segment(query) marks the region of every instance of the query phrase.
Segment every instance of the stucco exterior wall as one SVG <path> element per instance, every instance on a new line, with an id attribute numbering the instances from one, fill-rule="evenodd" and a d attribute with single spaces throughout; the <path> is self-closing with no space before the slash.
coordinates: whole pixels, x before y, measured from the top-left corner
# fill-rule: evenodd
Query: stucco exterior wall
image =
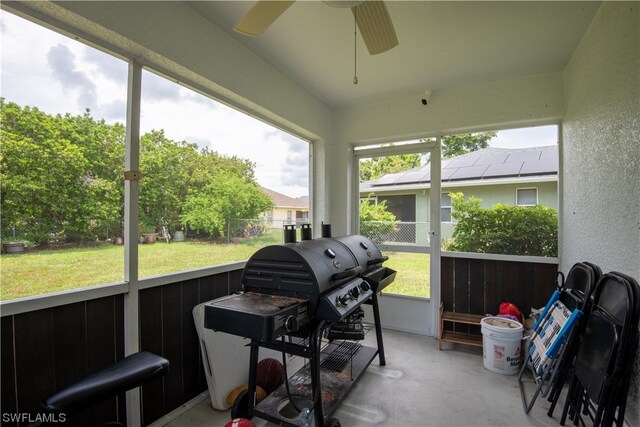
<path id="1" fill-rule="evenodd" d="M 562 155 L 564 165 L 563 196 L 562 269 L 567 271 L 574 262 L 589 260 L 599 264 L 604 271 L 617 270 L 640 278 L 640 21 L 640 5 L 635 2 L 605 2 L 598 13 L 565 71 L 566 112 L 562 121 L 563 135 Z"/>
<path id="2" fill-rule="evenodd" d="M 557 209 L 558 203 L 557 182 L 542 182 L 540 183 L 509 184 L 499 185 L 469 186 L 463 187 L 443 187 L 442 192 L 454 193 L 455 192 L 462 192 L 466 197 L 473 196 L 482 199 L 481 207 L 489 208 L 498 203 L 516 205 L 516 190 L 527 188 L 538 188 L 538 204 Z"/>
<path id="3" fill-rule="evenodd" d="M 604 2 L 564 72 L 566 104 L 566 110 L 562 123 L 563 142 L 562 157 L 564 165 L 561 248 L 561 269 L 567 272 L 573 263 L 586 260 L 596 263 L 606 272 L 614 269 L 640 279 L 640 5 L 636 2 Z M 639 392 L 640 386 L 640 358 L 636 358 L 636 371 L 628 401 L 626 420 L 632 425 L 640 426 Z"/>

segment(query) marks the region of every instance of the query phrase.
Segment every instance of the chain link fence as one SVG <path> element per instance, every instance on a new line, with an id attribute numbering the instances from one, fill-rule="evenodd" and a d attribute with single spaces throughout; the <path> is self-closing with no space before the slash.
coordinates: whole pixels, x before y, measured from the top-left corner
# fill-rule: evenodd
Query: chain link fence
<path id="1" fill-rule="evenodd" d="M 7 225 L 3 223 L 2 230 L 2 252 L 7 253 L 16 253 L 29 250 L 60 249 L 98 246 L 104 244 L 116 243 L 121 244 L 123 240 L 123 226 L 116 221 L 108 224 L 92 220 L 83 230 L 69 230 L 62 224 L 58 226 L 36 223 L 30 224 L 24 223 Z"/>
<path id="2" fill-rule="evenodd" d="M 11 227 L 5 228 L 2 238 L 3 243 L 15 242 L 21 243 L 28 249 L 60 248 L 84 246 L 92 246 L 111 243 L 122 244 L 123 232 L 122 228 L 97 225 L 81 237 L 54 231 L 46 234 L 46 239 L 32 239 L 29 232 L 19 227 Z M 429 228 L 430 222 L 419 222 L 397 221 L 392 222 L 376 221 L 360 222 L 360 233 L 378 244 L 402 244 L 429 245 L 430 239 Z M 299 219 L 295 221 L 278 219 L 256 218 L 254 219 L 233 219 L 228 221 L 224 236 L 220 240 L 227 243 L 236 243 L 249 239 L 260 238 L 274 244 L 283 242 L 283 225 L 295 225 L 298 230 L 302 224 L 308 223 L 308 219 Z M 198 233 L 191 230 L 184 230 L 184 237 L 196 237 Z M 169 231 L 173 239 L 175 232 Z M 300 240 L 300 231 L 296 240 Z"/>
<path id="3" fill-rule="evenodd" d="M 297 230 L 297 241 L 301 240 L 300 231 L 301 225 L 309 222 L 307 218 L 298 219 L 294 221 L 277 219 L 259 218 L 261 219 L 233 219 L 228 221 L 225 239 L 227 243 L 237 243 L 247 239 L 261 238 L 264 240 L 274 244 L 283 242 L 283 227 L 286 225 L 295 225 Z"/>
<path id="4" fill-rule="evenodd" d="M 388 221 L 364 221 L 360 223 L 360 234 L 364 235 L 377 244 L 412 244 L 428 246 L 430 241 L 429 235 L 430 222 Z"/>

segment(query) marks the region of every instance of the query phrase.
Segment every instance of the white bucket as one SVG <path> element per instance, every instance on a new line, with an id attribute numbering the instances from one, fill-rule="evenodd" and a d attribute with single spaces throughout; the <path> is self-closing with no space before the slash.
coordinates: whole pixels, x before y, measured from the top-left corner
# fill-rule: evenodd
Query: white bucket
<path id="1" fill-rule="evenodd" d="M 521 361 L 522 351 L 522 346 L 523 326 L 518 322 L 509 319 L 497 317 L 486 317 L 481 320 L 481 330 L 483 337 L 483 360 L 485 368 L 497 373 L 507 375 L 513 375 L 518 373 Z"/>

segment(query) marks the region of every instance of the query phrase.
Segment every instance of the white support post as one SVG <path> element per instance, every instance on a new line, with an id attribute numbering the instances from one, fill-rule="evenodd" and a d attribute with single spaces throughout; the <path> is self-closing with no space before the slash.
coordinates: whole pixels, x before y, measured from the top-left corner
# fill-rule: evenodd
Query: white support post
<path id="1" fill-rule="evenodd" d="M 133 59 L 129 62 L 128 77 L 126 129 L 125 154 L 125 203 L 124 224 L 125 246 L 124 274 L 125 280 L 128 284 L 128 291 L 124 299 L 124 346 L 125 356 L 132 354 L 139 351 L 139 315 L 138 250 L 138 198 L 140 173 L 139 168 L 140 112 L 141 94 L 141 76 L 142 66 Z M 127 426 L 141 426 L 141 406 L 140 389 L 138 388 L 126 392 Z"/>
<path id="2" fill-rule="evenodd" d="M 433 336 L 438 337 L 440 332 L 439 329 L 439 308 L 441 297 L 441 268 L 440 264 L 441 252 L 441 156 L 441 138 L 437 136 L 435 145 L 431 151 L 430 186 L 430 231 L 431 235 L 430 242 L 430 281 L 431 285 L 430 290 L 430 298 L 432 305 L 432 314 Z"/>

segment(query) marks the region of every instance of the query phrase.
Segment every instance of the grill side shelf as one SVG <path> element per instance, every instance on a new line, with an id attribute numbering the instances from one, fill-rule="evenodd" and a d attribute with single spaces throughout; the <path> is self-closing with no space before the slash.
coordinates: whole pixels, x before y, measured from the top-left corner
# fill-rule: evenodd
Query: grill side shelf
<path id="1" fill-rule="evenodd" d="M 293 332 L 290 325 L 295 325 L 297 329 L 309 323 L 308 302 L 297 298 L 293 298 L 247 292 L 243 294 L 224 297 L 211 301 L 205 305 L 205 327 L 214 330 L 252 339 L 261 342 L 270 342 L 285 334 Z M 295 319 L 294 323 L 289 319 Z"/>

